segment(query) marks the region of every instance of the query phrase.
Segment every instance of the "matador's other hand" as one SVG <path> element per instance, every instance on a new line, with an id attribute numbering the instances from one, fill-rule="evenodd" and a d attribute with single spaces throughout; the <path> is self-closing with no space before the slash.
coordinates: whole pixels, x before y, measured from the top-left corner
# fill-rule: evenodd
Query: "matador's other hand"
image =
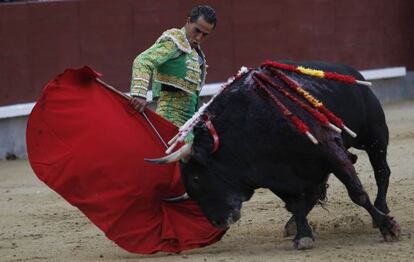
<path id="1" fill-rule="evenodd" d="M 136 110 L 140 112 L 140 113 L 144 111 L 145 107 L 147 106 L 147 102 L 145 98 L 140 97 L 136 96 L 133 96 L 129 102 L 130 105 Z"/>

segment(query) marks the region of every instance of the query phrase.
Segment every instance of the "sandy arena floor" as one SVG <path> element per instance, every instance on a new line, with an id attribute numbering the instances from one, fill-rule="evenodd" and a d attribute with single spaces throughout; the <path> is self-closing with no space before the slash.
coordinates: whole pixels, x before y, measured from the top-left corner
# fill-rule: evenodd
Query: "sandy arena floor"
<path id="1" fill-rule="evenodd" d="M 336 178 L 331 177 L 326 210 L 316 206 L 308 218 L 314 229 L 316 240 L 314 250 L 298 251 L 292 249 L 292 238 L 282 238 L 282 228 L 289 216 L 281 201 L 266 190 L 258 190 L 251 201 L 244 204 L 241 220 L 231 228 L 221 241 L 211 246 L 176 255 L 163 253 L 147 256 L 131 254 L 121 249 L 109 240 L 75 208 L 71 206 L 36 178 L 27 161 L 0 161 L 0 261 L 151 261 L 155 262 L 198 261 L 334 261 L 414 261 L 414 170 L 411 165 L 414 161 L 414 101 L 385 106 L 391 137 L 388 158 L 392 173 L 388 199 L 392 214 L 400 224 L 402 228 L 401 240 L 393 243 L 384 243 L 378 230 L 373 228 L 369 217 L 366 211 L 352 203 L 342 185 Z M 353 151 L 360 156 L 356 167 L 363 184 L 373 200 L 376 188 L 373 172 L 364 152 Z"/>

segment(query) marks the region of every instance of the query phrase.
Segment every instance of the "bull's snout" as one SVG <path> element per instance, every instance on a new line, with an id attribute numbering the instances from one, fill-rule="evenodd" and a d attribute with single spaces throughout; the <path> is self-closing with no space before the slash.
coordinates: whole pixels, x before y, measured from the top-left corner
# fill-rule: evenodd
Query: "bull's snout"
<path id="1" fill-rule="evenodd" d="M 210 220 L 210 221 L 212 224 L 214 226 L 218 228 L 224 228 L 228 227 L 232 224 L 238 221 L 241 217 L 240 210 L 236 209 L 230 212 L 228 216 L 220 218 L 215 218 Z"/>
<path id="2" fill-rule="evenodd" d="M 227 227 L 226 221 L 217 219 L 216 220 L 212 220 L 211 222 L 213 226 L 219 228 L 223 228 Z"/>

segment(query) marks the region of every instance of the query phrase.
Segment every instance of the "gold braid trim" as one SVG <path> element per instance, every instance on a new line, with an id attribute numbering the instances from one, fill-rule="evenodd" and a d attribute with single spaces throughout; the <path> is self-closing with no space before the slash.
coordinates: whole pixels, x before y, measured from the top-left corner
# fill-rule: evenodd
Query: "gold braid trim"
<path id="1" fill-rule="evenodd" d="M 194 93 L 196 89 L 197 91 L 198 85 L 182 79 L 174 76 L 166 75 L 162 74 L 158 72 L 156 76 L 155 77 L 155 81 L 169 85 L 173 86 L 189 93 Z"/>

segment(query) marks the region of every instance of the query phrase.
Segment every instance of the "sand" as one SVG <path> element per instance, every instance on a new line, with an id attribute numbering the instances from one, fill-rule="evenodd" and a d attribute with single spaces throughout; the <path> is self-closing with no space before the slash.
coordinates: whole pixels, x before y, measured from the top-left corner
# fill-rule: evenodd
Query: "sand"
<path id="1" fill-rule="evenodd" d="M 329 180 L 328 201 L 324 209 L 319 206 L 314 208 L 309 216 L 316 240 L 314 248 L 310 250 L 300 251 L 292 249 L 292 238 L 283 238 L 283 226 L 289 217 L 280 200 L 267 190 L 257 190 L 253 198 L 243 206 L 241 220 L 231 227 L 221 241 L 208 247 L 176 254 L 159 253 L 154 255 L 140 255 L 128 253 L 109 240 L 79 211 L 70 205 L 36 178 L 26 160 L 8 161 L 0 161 L 0 261 L 150 261 L 154 262 L 197 261 L 334 261 L 414 261 L 414 170 L 410 164 L 414 164 L 414 101 L 388 105 L 385 109 L 391 137 L 388 159 L 392 172 L 388 200 L 391 213 L 402 227 L 401 241 L 389 243 L 383 241 L 378 229 L 373 228 L 371 220 L 366 211 L 351 202 L 342 184 L 334 176 Z M 360 178 L 373 200 L 376 189 L 373 172 L 364 152 L 353 150 L 359 157 L 356 167 Z"/>

